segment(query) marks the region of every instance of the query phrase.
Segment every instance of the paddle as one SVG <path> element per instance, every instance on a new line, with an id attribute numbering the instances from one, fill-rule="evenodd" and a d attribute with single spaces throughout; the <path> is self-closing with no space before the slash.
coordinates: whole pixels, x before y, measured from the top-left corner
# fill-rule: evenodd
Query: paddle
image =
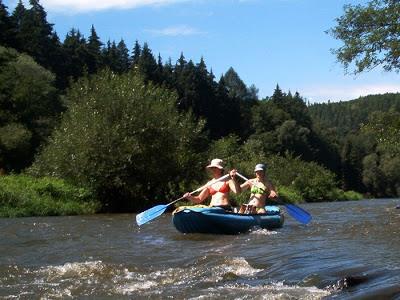
<path id="1" fill-rule="evenodd" d="M 151 208 L 143 212 L 138 214 L 136 217 L 136 221 L 139 226 L 140 226 L 156 218 L 162 214 L 167 208 L 169 206 L 185 198 L 186 197 L 180 197 L 180 198 L 173 201 L 167 204 L 163 205 L 158 205 Z M 190 195 L 191 195 L 204 189 L 219 181 L 221 181 L 225 179 L 231 175 L 227 174 L 217 179 L 211 181 L 205 185 L 191 192 Z"/>
<path id="2" fill-rule="evenodd" d="M 281 201 L 279 197 L 278 199 L 280 200 L 279 203 L 283 204 L 286 208 L 289 214 L 295 219 L 301 223 L 306 224 L 307 224 L 311 221 L 312 217 L 308 212 L 294 204 L 286 204 Z M 243 179 L 243 180 L 248 181 L 248 179 L 242 175 L 238 173 L 235 174 Z M 253 183 L 255 185 L 263 191 L 265 191 L 265 190 Z"/>

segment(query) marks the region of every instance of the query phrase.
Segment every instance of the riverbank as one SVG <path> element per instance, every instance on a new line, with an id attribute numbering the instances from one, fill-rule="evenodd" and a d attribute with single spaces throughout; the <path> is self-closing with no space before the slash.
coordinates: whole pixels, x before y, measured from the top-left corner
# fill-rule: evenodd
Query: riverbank
<path id="1" fill-rule="evenodd" d="M 94 199 L 93 195 L 88 189 L 74 186 L 63 180 L 49 177 L 37 178 L 25 175 L 9 175 L 0 177 L 0 217 L 17 217 L 40 216 L 51 216 L 72 215 L 93 214 L 99 211 L 101 207 L 100 203 Z"/>
<path id="2" fill-rule="evenodd" d="M 44 177 L 38 178 L 21 174 L 19 175 L 9 175 L 0 177 L 0 217 L 20 217 L 43 216 L 79 215 L 90 214 L 94 214 L 105 210 L 89 189 L 81 187 L 77 187 L 63 180 L 49 177 Z M 292 188 L 279 185 L 278 190 L 282 201 L 286 203 L 303 203 L 307 202 L 302 195 Z M 351 191 L 345 192 L 339 189 L 336 189 L 328 195 L 328 199 L 335 199 L 336 201 L 355 200 L 359 200 L 363 198 L 361 194 Z M 248 202 L 248 193 L 244 193 L 239 195 L 232 194 L 232 200 L 238 205 Z M 276 204 L 272 200 L 270 204 Z"/>

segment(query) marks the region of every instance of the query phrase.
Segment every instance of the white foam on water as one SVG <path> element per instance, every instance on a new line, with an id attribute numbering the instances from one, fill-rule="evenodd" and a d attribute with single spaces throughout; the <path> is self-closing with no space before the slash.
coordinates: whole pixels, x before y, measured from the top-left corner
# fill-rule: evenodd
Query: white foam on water
<path id="1" fill-rule="evenodd" d="M 46 275 L 48 280 L 55 280 L 62 277 L 73 277 L 78 276 L 83 277 L 88 276 L 92 276 L 94 272 L 102 272 L 107 266 L 101 261 L 86 261 L 88 262 L 83 262 L 65 263 L 64 265 L 56 266 L 48 266 L 40 269 L 36 272 Z"/>
<path id="2" fill-rule="evenodd" d="M 253 286 L 242 284 L 230 284 L 222 286 L 209 288 L 205 290 L 201 291 L 201 295 L 190 298 L 191 300 L 200 299 L 218 299 L 222 297 L 231 297 L 235 299 L 266 299 L 270 300 L 287 299 L 312 300 L 322 299 L 330 294 L 330 292 L 325 290 L 319 289 L 316 287 L 303 287 L 295 285 L 287 285 L 282 282 L 269 283 L 271 284 Z"/>
<path id="3" fill-rule="evenodd" d="M 261 271 L 263 270 L 254 268 L 242 257 L 237 257 L 235 258 L 231 258 L 227 260 L 227 263 L 221 266 L 223 271 L 228 272 L 230 272 L 238 276 L 252 276 Z"/>
<path id="4" fill-rule="evenodd" d="M 39 223 L 33 222 L 32 225 L 36 227 L 41 227 L 46 228 L 50 226 L 48 223 L 43 223 L 37 222 Z"/>
<path id="5" fill-rule="evenodd" d="M 156 293 L 159 288 L 163 286 L 175 283 L 176 285 L 177 278 L 181 278 L 185 271 L 186 270 L 177 268 L 171 268 L 164 270 L 159 270 L 152 272 L 148 274 L 141 274 L 137 272 L 131 272 L 126 268 L 123 269 L 121 274 L 116 274 L 113 278 L 113 282 L 115 283 L 113 291 L 114 293 L 122 295 L 131 295 L 137 292 L 141 292 L 140 293 L 148 291 L 152 293 Z"/>
<path id="6" fill-rule="evenodd" d="M 137 292 L 145 292 L 149 295 L 156 293 L 164 288 L 168 288 L 173 285 L 185 289 L 192 285 L 200 283 L 213 282 L 213 283 L 223 281 L 225 275 L 241 277 L 251 277 L 263 270 L 251 267 L 243 257 L 228 258 L 221 264 L 209 267 L 205 264 L 200 265 L 196 264 L 187 268 L 170 268 L 163 270 L 159 270 L 146 274 L 131 272 L 127 269 L 123 270 L 122 274 L 118 276 L 115 281 L 117 283 L 114 289 L 115 293 L 125 295 L 131 295 Z"/>
<path id="7" fill-rule="evenodd" d="M 275 235 L 279 233 L 276 231 L 271 231 L 267 229 L 257 228 L 255 228 L 250 231 L 250 235 L 266 235 L 264 236 Z"/>
<path id="8" fill-rule="evenodd" d="M 146 291 L 144 290 L 149 290 L 158 286 L 158 283 L 153 281 L 145 281 L 141 282 L 138 282 L 128 283 L 121 285 L 116 286 L 114 290 L 115 293 L 123 295 L 130 295 L 135 292 Z"/>
<path id="9" fill-rule="evenodd" d="M 30 272 L 35 278 L 28 285 L 38 291 L 41 297 L 45 299 L 56 299 L 80 296 L 94 296 L 105 293 L 110 296 L 131 296 L 140 295 L 146 297 L 158 296 L 166 293 L 184 292 L 195 297 L 192 299 L 216 299 L 227 296 L 232 296 L 236 299 L 319 299 L 330 294 L 329 292 L 315 287 L 303 287 L 295 285 L 288 285 L 283 282 L 277 282 L 262 284 L 256 275 L 265 270 L 252 267 L 244 257 L 224 258 L 220 256 L 205 257 L 201 260 L 188 266 L 150 271 L 144 271 L 134 270 L 118 265 L 107 264 L 101 261 L 74 262 L 56 266 L 47 266 Z M 253 281 L 257 285 L 250 285 Z M 213 260 L 217 259 L 217 263 Z"/>

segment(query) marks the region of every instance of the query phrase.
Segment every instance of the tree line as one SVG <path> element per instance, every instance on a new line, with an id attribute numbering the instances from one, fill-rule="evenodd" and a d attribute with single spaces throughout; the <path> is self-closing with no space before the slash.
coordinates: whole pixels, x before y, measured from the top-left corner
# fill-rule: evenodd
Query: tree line
<path id="1" fill-rule="evenodd" d="M 25 172 L 37 176 L 55 176 L 89 188 L 102 200 L 104 210 L 115 211 L 139 209 L 191 188 L 204 181 L 206 174 L 200 171 L 210 158 L 217 157 L 225 159 L 229 164 L 251 174 L 254 163 L 267 162 L 271 179 L 278 184 L 283 195 L 293 200 L 307 201 L 339 200 L 351 197 L 343 191 L 354 190 L 376 196 L 397 196 L 400 192 L 397 186 L 399 172 L 391 167 L 394 158 L 391 139 L 396 138 L 396 124 L 382 124 L 382 115 L 371 115 L 362 128 L 358 126 L 350 110 L 341 110 L 332 104 L 309 107 L 299 93 L 285 92 L 277 85 L 271 96 L 259 100 L 257 88 L 253 85 L 248 87 L 232 67 L 218 78 L 207 67 L 203 58 L 197 63 L 186 59 L 183 52 L 176 62 L 162 60 L 160 53 L 156 58 L 147 44 L 136 41 L 130 52 L 123 40 L 104 43 L 100 40 L 93 25 L 87 39 L 76 29 L 71 29 L 62 43 L 47 20 L 45 10 L 37 0 L 30 0 L 28 9 L 20 0 L 11 14 L 0 0 L 0 165 L 7 172 Z M 359 112 L 363 111 L 362 121 L 374 110 L 386 112 L 393 105 L 398 106 L 398 95 L 386 95 L 384 101 L 358 100 Z M 393 128 L 391 137 L 377 134 L 382 127 Z M 373 103 L 391 103 L 374 109 Z M 381 173 L 386 175 L 385 180 L 377 180 Z M 379 137 L 387 141 L 378 145 Z M 344 131 L 347 138 L 341 138 Z"/>
<path id="2" fill-rule="evenodd" d="M 331 143 L 337 145 L 341 158 L 341 172 L 343 188 L 356 190 L 365 193 L 369 193 L 374 196 L 383 197 L 388 196 L 395 197 L 400 194 L 400 174 L 399 170 L 400 164 L 400 93 L 388 93 L 380 95 L 371 95 L 350 101 L 335 103 L 327 103 L 315 104 L 309 107 L 309 112 L 317 127 L 319 127 L 322 135 L 330 137 Z"/>

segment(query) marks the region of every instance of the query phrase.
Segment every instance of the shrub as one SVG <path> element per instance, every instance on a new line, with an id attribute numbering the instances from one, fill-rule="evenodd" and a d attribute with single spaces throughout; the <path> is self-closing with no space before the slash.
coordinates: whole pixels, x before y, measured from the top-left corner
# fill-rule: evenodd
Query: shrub
<path id="1" fill-rule="evenodd" d="M 71 185 L 60 179 L 50 178 L 36 178 L 25 175 L 0 176 L 0 217 L 42 216 L 55 215 L 63 215 L 92 214 L 99 210 L 100 206 L 98 202 L 94 200 L 93 194 L 89 190 Z"/>
<path id="2" fill-rule="evenodd" d="M 138 210 L 157 202 L 164 202 L 167 197 L 186 186 L 189 181 L 199 178 L 198 172 L 203 166 L 201 149 L 206 150 L 202 137 L 203 122 L 195 123 L 190 114 L 180 114 L 176 108 L 177 95 L 173 92 L 150 84 L 146 85 L 141 77 L 132 73 L 118 75 L 106 70 L 89 79 L 85 77 L 69 90 L 66 97 L 69 103 L 68 110 L 64 115 L 60 127 L 56 129 L 48 145 L 37 158 L 30 170 L 31 174 L 54 176 L 67 179 L 76 184 L 83 184 L 93 190 L 102 201 L 104 209 L 108 211 L 127 211 Z"/>

